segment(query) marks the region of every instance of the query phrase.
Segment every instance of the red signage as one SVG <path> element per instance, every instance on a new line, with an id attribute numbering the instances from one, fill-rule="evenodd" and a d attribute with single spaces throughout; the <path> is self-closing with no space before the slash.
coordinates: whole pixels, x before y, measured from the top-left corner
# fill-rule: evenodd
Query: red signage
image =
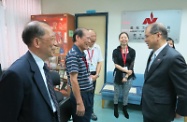
<path id="1" fill-rule="evenodd" d="M 155 23 L 158 18 L 154 18 L 153 15 L 153 13 L 151 11 L 150 18 L 146 18 L 143 23 L 145 25 L 146 24 L 150 24 Z"/>

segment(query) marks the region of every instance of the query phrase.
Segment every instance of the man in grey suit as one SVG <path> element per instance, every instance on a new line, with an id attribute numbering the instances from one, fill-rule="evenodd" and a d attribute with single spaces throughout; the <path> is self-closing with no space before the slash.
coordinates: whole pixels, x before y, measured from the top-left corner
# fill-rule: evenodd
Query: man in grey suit
<path id="1" fill-rule="evenodd" d="M 155 24 L 148 25 L 145 31 L 145 41 L 148 46 L 148 48 L 153 50 L 150 55 L 147 63 L 147 67 L 145 71 L 145 81 L 143 86 L 142 95 L 142 110 L 144 122 L 170 122 L 177 116 L 187 116 L 187 66 L 185 61 L 182 55 L 174 49 L 168 46 L 166 40 L 168 35 L 167 30 L 162 24 L 158 23 L 153 23 Z"/>

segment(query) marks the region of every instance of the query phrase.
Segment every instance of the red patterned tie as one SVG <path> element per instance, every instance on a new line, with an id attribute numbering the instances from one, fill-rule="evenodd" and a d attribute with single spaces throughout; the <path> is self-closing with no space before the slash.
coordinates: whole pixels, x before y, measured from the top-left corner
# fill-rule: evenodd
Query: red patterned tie
<path id="1" fill-rule="evenodd" d="M 52 80 L 49 73 L 49 68 L 48 70 L 47 64 L 44 64 L 44 69 L 43 67 L 46 76 L 48 88 L 49 91 L 52 99 L 56 108 L 58 120 L 60 122 L 60 116 L 59 105 L 57 101 L 56 97 L 52 83 Z"/>

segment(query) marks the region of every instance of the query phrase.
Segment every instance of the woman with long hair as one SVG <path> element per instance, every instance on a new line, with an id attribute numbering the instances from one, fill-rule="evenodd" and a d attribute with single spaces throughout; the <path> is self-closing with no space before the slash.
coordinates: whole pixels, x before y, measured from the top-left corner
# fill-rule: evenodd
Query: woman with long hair
<path id="1" fill-rule="evenodd" d="M 133 72 L 135 57 L 136 53 L 134 49 L 128 46 L 129 38 L 128 34 L 125 32 L 121 32 L 119 35 L 119 40 L 120 44 L 117 48 L 113 50 L 113 61 L 115 66 L 114 73 L 114 115 L 117 119 L 119 117 L 118 108 L 118 102 L 120 94 L 120 89 L 122 89 L 123 101 L 123 108 L 122 108 L 124 116 L 128 119 L 129 119 L 129 115 L 127 111 L 128 98 L 128 94 L 132 84 L 132 80 L 135 78 L 134 71 Z"/>

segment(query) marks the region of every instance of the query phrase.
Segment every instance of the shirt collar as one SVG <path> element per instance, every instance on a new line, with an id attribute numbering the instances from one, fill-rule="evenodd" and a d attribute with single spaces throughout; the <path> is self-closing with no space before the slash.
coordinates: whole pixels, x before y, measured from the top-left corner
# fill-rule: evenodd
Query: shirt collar
<path id="1" fill-rule="evenodd" d="M 39 69 L 43 69 L 44 63 L 44 62 L 41 58 L 36 55 L 31 51 L 29 49 L 29 51 L 33 57 L 36 63 L 39 68 Z"/>
<path id="2" fill-rule="evenodd" d="M 165 46 L 167 46 L 167 43 L 166 43 L 163 45 L 158 49 L 153 53 L 157 56 L 161 51 L 162 51 Z"/>
<path id="3" fill-rule="evenodd" d="M 81 52 L 79 48 L 74 44 L 72 48 L 74 49 L 72 50 L 75 50 L 78 54 L 80 56 L 85 56 L 84 52 Z"/>
<path id="4" fill-rule="evenodd" d="M 90 50 L 91 50 L 97 47 L 97 46 L 94 42 L 93 46 L 88 48 Z"/>

